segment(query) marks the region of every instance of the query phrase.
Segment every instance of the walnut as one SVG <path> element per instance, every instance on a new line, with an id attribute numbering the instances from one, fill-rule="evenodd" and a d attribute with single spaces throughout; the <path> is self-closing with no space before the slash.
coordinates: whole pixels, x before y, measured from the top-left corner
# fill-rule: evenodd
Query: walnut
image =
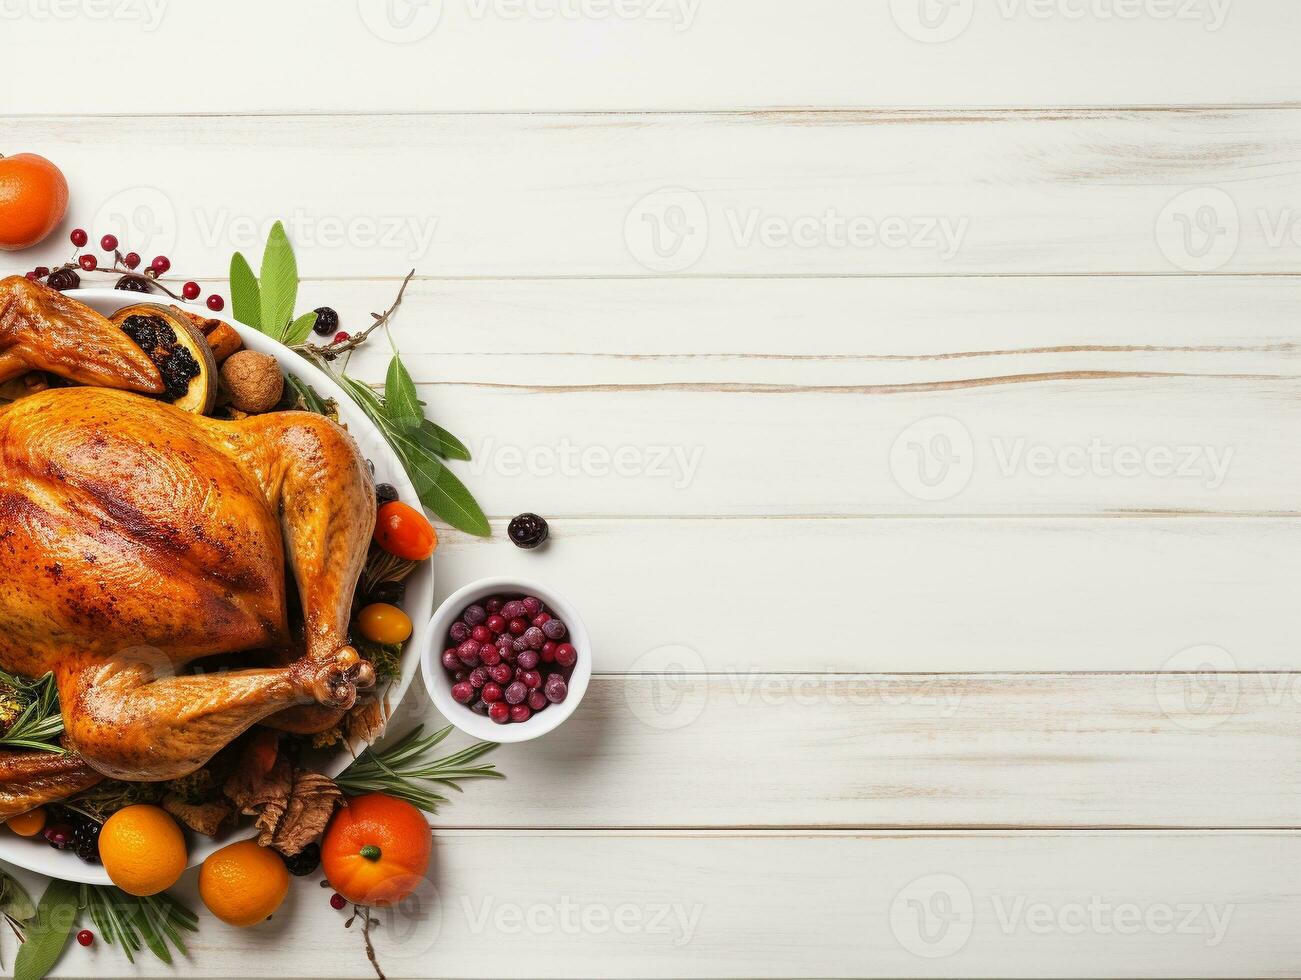
<path id="1" fill-rule="evenodd" d="M 235 408 L 250 414 L 258 414 L 271 410 L 280 400 L 283 393 L 284 380 L 275 357 L 250 350 L 243 350 L 235 353 L 225 360 L 220 369 L 221 379 Z"/>

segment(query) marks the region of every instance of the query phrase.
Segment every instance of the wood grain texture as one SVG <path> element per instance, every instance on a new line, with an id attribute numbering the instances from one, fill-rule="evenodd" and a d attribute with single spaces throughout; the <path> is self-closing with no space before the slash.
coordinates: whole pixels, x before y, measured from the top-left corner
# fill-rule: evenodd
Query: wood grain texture
<path id="1" fill-rule="evenodd" d="M 1182 111 L 1102 110 L 1019 112 L 884 111 L 709 114 L 632 114 L 243 117 L 32 117 L 13 122 L 23 145 L 66 163 L 78 219 L 137 243 L 141 253 L 184 253 L 188 275 L 225 275 L 232 249 L 260 249 L 266 227 L 277 218 L 287 221 L 305 274 L 312 276 L 394 276 L 412 267 L 443 276 L 835 275 L 840 276 L 1091 273 L 1294 273 L 1301 259 L 1301 214 L 1296 209 L 1301 109 L 1219 109 Z M 61 236 L 31 257 L 54 262 L 68 251 Z"/>
<path id="2" fill-rule="evenodd" d="M 454 830 L 436 833 L 437 884 L 396 914 L 383 913 L 375 934 L 379 957 L 390 977 L 496 977 L 511 971 L 532 977 L 965 977 L 1293 976 L 1301 945 L 1295 926 L 1301 837 L 1292 833 L 742 833 L 494 832 Z M 318 977 L 369 976 L 358 929 L 346 930 L 320 889 L 302 886 L 272 922 L 234 935 L 205 917 L 190 959 L 176 969 L 142 958 L 130 975 L 280 976 L 305 970 Z M 120 969 L 117 954 L 100 943 L 89 952 L 74 946 L 55 975 L 102 975 Z"/>
<path id="3" fill-rule="evenodd" d="M 0 88 L 0 112 L 64 112 L 89 100 L 73 75 L 46 77 L 45 51 L 73 52 L 87 77 L 116 79 L 88 101 L 96 110 L 113 113 L 327 111 L 730 109 L 771 107 L 1155 105 L 1301 101 L 1291 57 L 1301 21 L 1291 0 L 1155 0 L 1081 3 L 992 0 L 959 3 L 934 33 L 919 30 L 919 3 L 753 0 L 452 0 L 408 5 L 377 0 L 297 6 L 230 0 L 219 8 L 183 3 L 13 6 L 5 21 L 5 60 L 16 79 L 41 78 L 41 84 Z M 153 94 L 158 78 L 175 79 L 162 106 Z M 312 57 L 286 58 L 296 39 Z M 209 55 L 196 71 L 196 42 Z"/>

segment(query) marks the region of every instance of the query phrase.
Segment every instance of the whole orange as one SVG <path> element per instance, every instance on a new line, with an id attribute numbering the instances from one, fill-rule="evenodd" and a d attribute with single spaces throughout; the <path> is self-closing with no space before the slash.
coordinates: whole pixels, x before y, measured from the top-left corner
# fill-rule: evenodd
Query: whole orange
<path id="1" fill-rule="evenodd" d="M 263 921 L 277 910 L 287 895 L 290 883 L 286 865 L 274 851 L 258 846 L 253 840 L 245 840 L 221 848 L 205 859 L 199 874 L 199 892 L 206 906 L 215 916 L 228 924 L 241 927 L 251 926 Z"/>
<path id="2" fill-rule="evenodd" d="M 49 235 L 63 218 L 68 202 L 68 185 L 62 172 L 50 161 L 36 154 L 22 153 L 9 157 L 0 157 L 0 250 L 18 250 L 37 244 Z"/>
<path id="3" fill-rule="evenodd" d="M 43 829 L 47 820 L 46 810 L 41 806 L 10 818 L 6 822 L 6 826 L 15 833 L 24 837 L 33 837 Z"/>
<path id="4" fill-rule="evenodd" d="M 322 867 L 332 887 L 347 900 L 360 905 L 385 906 L 398 902 L 415 891 L 430 863 L 432 836 L 425 817 L 414 805 L 384 794 L 374 793 L 352 799 L 336 814 L 328 828 L 322 844 Z"/>
<path id="5" fill-rule="evenodd" d="M 172 816 L 157 806 L 136 803 L 117 811 L 104 823 L 99 838 L 99 852 L 105 871 L 116 886 L 129 894 L 142 897 L 156 894 L 174 885 L 188 864 L 188 852 L 182 831 Z"/>

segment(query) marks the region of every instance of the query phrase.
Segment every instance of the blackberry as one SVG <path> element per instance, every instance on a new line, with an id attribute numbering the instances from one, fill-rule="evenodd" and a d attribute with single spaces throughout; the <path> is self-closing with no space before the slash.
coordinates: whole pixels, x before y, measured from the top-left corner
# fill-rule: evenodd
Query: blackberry
<path id="1" fill-rule="evenodd" d="M 84 818 L 75 823 L 70 845 L 79 858 L 85 862 L 95 864 L 100 863 L 98 840 L 102 829 L 100 824 L 88 818 Z"/>
<path id="2" fill-rule="evenodd" d="M 315 309 L 316 319 L 313 329 L 319 336 L 331 336 L 337 330 L 339 322 L 339 315 L 335 310 L 329 307 L 324 306 Z"/>
<path id="3" fill-rule="evenodd" d="M 283 861 L 291 874 L 301 877 L 307 876 L 316 871 L 320 864 L 321 851 L 318 843 L 310 843 L 297 855 L 292 857 L 281 855 Z"/>
<path id="4" fill-rule="evenodd" d="M 80 284 L 80 276 L 72 269 L 60 268 L 50 273 L 47 280 L 47 285 L 56 290 L 63 291 L 77 288 Z"/>
<path id="5" fill-rule="evenodd" d="M 508 526 L 507 532 L 510 539 L 516 546 L 525 549 L 532 549 L 538 547 L 548 539 L 549 531 L 547 522 L 541 517 L 532 513 L 523 513 L 511 520 Z"/>
<path id="6" fill-rule="evenodd" d="M 368 594 L 369 601 L 384 603 L 400 607 L 405 597 L 405 583 L 398 581 L 385 581 L 377 584 Z"/>
<path id="7" fill-rule="evenodd" d="M 144 293 L 148 293 L 152 292 L 147 280 L 139 276 L 126 275 L 118 279 L 114 286 L 115 290 L 131 291 Z"/>
<path id="8" fill-rule="evenodd" d="M 399 500 L 398 490 L 390 484 L 384 483 L 376 484 L 375 490 L 377 501 L 377 506 L 381 507 L 388 503 Z"/>

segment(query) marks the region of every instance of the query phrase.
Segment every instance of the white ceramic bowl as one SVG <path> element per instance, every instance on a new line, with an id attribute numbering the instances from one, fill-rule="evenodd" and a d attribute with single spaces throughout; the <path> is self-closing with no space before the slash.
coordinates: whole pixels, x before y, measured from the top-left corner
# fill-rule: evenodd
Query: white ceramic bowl
<path id="1" fill-rule="evenodd" d="M 462 731 L 480 740 L 502 743 L 515 743 L 531 740 L 555 729 L 573 713 L 584 696 L 590 680 L 592 667 L 591 645 L 586 628 L 575 607 L 559 593 L 536 582 L 515 578 L 493 577 L 473 582 L 450 595 L 439 607 L 423 635 L 427 638 L 420 654 L 425 682 L 434 704 L 448 721 Z M 564 622 L 568 631 L 567 639 L 578 651 L 578 659 L 569 677 L 567 697 L 562 703 L 550 705 L 523 723 L 498 724 L 454 700 L 451 694 L 452 683 L 440 661 L 449 629 L 466 607 L 495 594 L 505 596 L 537 596 L 552 614 Z"/>
<path id="2" fill-rule="evenodd" d="M 372 422 L 330 378 L 286 347 L 222 314 L 221 318 L 239 332 L 247 348 L 274 356 L 284 370 L 310 385 L 319 395 L 337 401 L 340 418 L 356 441 L 364 455 L 374 463 L 376 481 L 394 485 L 401 499 L 415 506 L 418 496 L 393 450 Z M 101 866 L 84 863 L 70 851 L 55 851 L 41 837 L 26 839 L 0 829 L 0 860 L 46 876 L 72 881 L 99 884 L 111 883 Z M 434 605 L 434 575 L 431 561 L 424 563 L 408 578 L 404 608 L 417 627 L 404 649 L 400 676 L 389 689 L 390 703 L 395 709 L 412 682 L 419 664 L 419 652 L 429 647 L 430 627 L 426 614 Z M 205 307 L 172 301 L 162 294 L 148 295 L 105 288 L 86 288 L 70 291 L 68 295 L 106 315 L 128 305 L 153 302 L 187 308 L 206 318 L 214 316 Z M 226 843 L 253 835 L 252 820 L 247 817 L 238 829 L 217 840 L 189 833 L 189 865 L 195 866 Z M 351 754 L 343 747 L 323 760 L 320 767 L 328 775 L 336 775 L 351 762 Z"/>

